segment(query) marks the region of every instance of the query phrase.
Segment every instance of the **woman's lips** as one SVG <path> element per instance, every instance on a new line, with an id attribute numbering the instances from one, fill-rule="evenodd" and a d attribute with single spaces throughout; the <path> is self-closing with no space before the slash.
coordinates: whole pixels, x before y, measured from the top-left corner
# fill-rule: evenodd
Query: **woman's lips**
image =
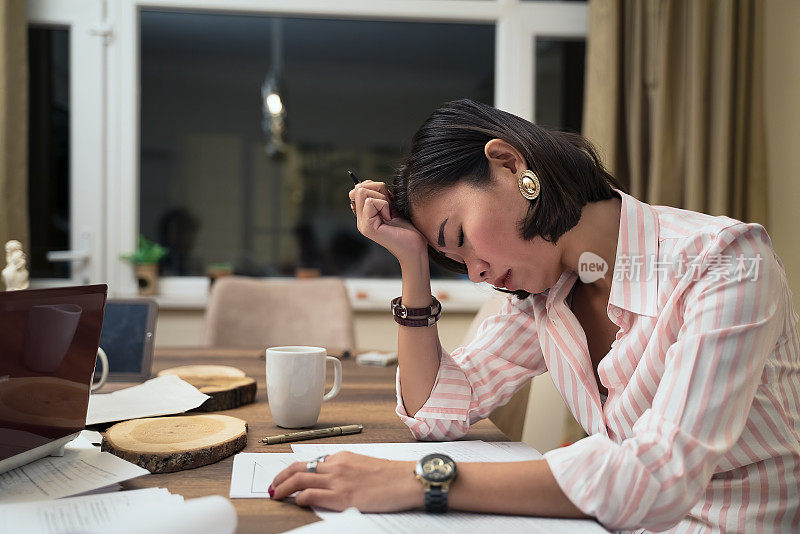
<path id="1" fill-rule="evenodd" d="M 511 289 L 507 286 L 510 284 L 511 276 L 511 270 L 509 269 L 502 278 L 497 281 L 494 285 L 500 288 Z"/>

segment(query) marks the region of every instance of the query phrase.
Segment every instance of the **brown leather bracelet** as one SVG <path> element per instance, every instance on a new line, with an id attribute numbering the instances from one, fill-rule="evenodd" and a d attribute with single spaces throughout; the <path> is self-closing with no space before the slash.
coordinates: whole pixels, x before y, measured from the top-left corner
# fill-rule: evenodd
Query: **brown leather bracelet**
<path id="1" fill-rule="evenodd" d="M 425 318 L 414 319 L 406 318 L 402 318 L 394 315 L 394 319 L 398 324 L 402 326 L 417 327 L 425 327 L 434 325 L 438 321 L 441 316 L 441 308 L 438 314 L 429 316 Z"/>
<path id="2" fill-rule="evenodd" d="M 432 303 L 430 306 L 419 308 L 409 308 L 403 305 L 401 301 L 401 297 L 397 297 L 391 301 L 391 311 L 396 316 L 404 319 L 410 317 L 426 317 L 435 315 L 441 312 L 441 305 L 437 299 L 432 296 Z"/>
<path id="3" fill-rule="evenodd" d="M 442 308 L 440 302 L 433 296 L 431 306 L 420 308 L 409 308 L 403 305 L 399 296 L 391 301 L 391 310 L 396 322 L 405 326 L 429 326 L 436 323 L 441 315 Z"/>

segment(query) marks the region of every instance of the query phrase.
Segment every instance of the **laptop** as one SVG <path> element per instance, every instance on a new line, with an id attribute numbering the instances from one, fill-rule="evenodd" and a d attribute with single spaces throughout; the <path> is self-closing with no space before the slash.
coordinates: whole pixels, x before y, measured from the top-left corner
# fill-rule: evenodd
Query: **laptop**
<path id="1" fill-rule="evenodd" d="M 101 285 L 0 292 L 0 473 L 57 452 L 67 443 L 76 437 L 85 426 L 91 383 L 103 320 L 107 286 Z"/>

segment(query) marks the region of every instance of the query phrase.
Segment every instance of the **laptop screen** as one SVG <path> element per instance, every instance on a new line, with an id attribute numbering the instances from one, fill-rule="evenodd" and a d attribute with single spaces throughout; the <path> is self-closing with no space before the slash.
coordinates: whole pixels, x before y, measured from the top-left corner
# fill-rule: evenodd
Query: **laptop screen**
<path id="1" fill-rule="evenodd" d="M 107 288 L 106 284 L 63 288 L 0 292 L 0 461 L 10 457 L 79 431 L 85 427 L 91 381 L 102 324 Z"/>

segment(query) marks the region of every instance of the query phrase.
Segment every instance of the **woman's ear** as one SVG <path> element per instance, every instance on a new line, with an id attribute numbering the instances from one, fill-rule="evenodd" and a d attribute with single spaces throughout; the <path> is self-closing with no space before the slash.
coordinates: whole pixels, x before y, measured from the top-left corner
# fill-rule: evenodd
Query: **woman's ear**
<path id="1" fill-rule="evenodd" d="M 492 139 L 486 143 L 484 150 L 486 156 L 492 166 L 498 165 L 509 170 L 515 176 L 520 172 L 528 168 L 523 156 L 512 145 L 501 139 Z"/>

